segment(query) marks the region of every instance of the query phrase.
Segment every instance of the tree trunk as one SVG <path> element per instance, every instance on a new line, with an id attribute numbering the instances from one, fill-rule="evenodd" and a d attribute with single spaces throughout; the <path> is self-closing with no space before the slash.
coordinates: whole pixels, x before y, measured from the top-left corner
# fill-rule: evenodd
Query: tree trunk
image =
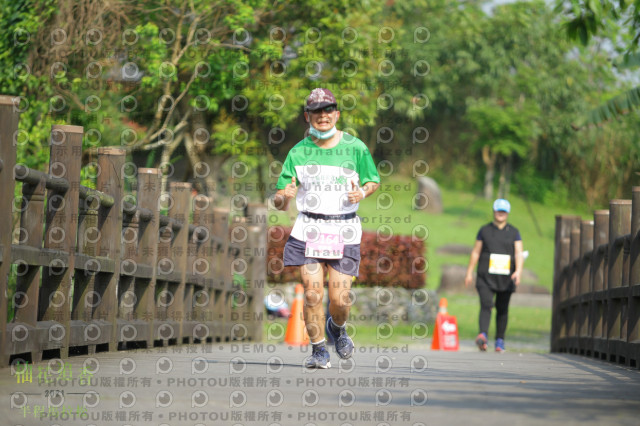
<path id="1" fill-rule="evenodd" d="M 504 198 L 504 194 L 505 186 L 504 188 L 505 181 L 506 165 L 506 161 L 503 161 L 500 167 L 499 185 L 498 192 L 498 198 Z"/>
<path id="2" fill-rule="evenodd" d="M 259 197 L 260 203 L 264 203 L 267 198 L 267 183 L 264 178 L 264 168 L 262 159 L 260 159 L 256 169 L 259 193 L 260 193 Z"/>
<path id="3" fill-rule="evenodd" d="M 509 197 L 510 191 L 510 186 L 512 178 L 513 166 L 513 157 L 514 156 L 510 155 L 507 160 L 507 166 L 505 178 L 505 197 Z"/>
<path id="4" fill-rule="evenodd" d="M 498 198 L 507 198 L 509 194 L 510 189 L 510 185 L 512 166 L 513 157 L 510 155 L 502 162 L 501 166 L 501 170 L 499 179 L 499 183 Z"/>
<path id="5" fill-rule="evenodd" d="M 168 144 L 164 145 L 161 156 L 160 165 L 169 164 L 173 153 L 182 141 L 182 136 L 178 135 L 175 139 Z M 161 178 L 161 194 L 168 192 L 167 183 L 168 179 L 168 175 L 166 173 L 162 173 Z"/>
<path id="6" fill-rule="evenodd" d="M 493 199 L 493 182 L 495 174 L 495 166 L 497 155 L 491 152 L 490 146 L 484 146 L 482 150 L 482 158 L 486 168 L 484 183 L 484 198 L 488 200 Z"/>
<path id="7" fill-rule="evenodd" d="M 189 158 L 195 178 L 204 180 L 206 188 L 205 187 L 206 194 L 210 197 L 215 198 L 217 190 L 216 180 L 213 175 L 215 172 L 211 167 L 208 161 L 204 161 L 204 160 L 196 148 L 192 135 L 189 133 L 185 133 L 185 146 L 188 158 Z"/>

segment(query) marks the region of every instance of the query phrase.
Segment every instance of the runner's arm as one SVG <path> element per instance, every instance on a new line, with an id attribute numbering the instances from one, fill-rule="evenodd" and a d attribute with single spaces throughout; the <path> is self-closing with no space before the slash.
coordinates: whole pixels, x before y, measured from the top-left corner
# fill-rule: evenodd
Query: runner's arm
<path id="1" fill-rule="evenodd" d="M 363 189 L 365 193 L 365 198 L 371 195 L 372 194 L 379 188 L 380 184 L 375 182 L 366 182 L 365 184 L 361 186 L 361 189 Z"/>
<path id="2" fill-rule="evenodd" d="M 522 272 L 523 268 L 524 259 L 523 254 L 523 245 L 522 240 L 514 241 L 515 255 L 515 271 L 511 277 L 515 285 L 519 285 Z"/>
<path id="3" fill-rule="evenodd" d="M 289 201 L 289 199 L 285 197 L 284 192 L 286 191 L 283 189 L 279 190 L 278 190 L 274 196 L 274 205 L 278 210 L 285 211 L 288 209 Z"/>
<path id="4" fill-rule="evenodd" d="M 296 178 L 292 176 L 291 182 L 283 189 L 277 191 L 274 197 L 274 206 L 279 210 L 286 211 L 289 205 L 289 201 L 296 196 L 297 191 Z"/>
<path id="5" fill-rule="evenodd" d="M 470 286 L 473 281 L 473 273 L 476 266 L 479 260 L 479 259 L 483 244 L 483 240 L 476 240 L 470 256 L 469 264 L 467 270 L 465 278 L 465 286 Z"/>

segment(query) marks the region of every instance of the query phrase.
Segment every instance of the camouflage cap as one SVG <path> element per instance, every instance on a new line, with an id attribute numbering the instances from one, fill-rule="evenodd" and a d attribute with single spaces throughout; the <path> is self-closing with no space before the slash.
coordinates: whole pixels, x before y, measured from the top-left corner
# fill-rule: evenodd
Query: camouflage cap
<path id="1" fill-rule="evenodd" d="M 322 88 L 315 88 L 310 94 L 307 99 L 306 104 L 306 110 L 311 111 L 315 110 L 331 105 L 338 105 L 334 95 L 330 90 Z"/>

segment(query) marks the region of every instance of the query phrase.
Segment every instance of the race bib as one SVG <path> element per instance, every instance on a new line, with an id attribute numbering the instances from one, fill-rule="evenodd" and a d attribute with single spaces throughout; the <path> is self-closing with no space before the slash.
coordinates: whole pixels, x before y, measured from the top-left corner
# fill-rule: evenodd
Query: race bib
<path id="1" fill-rule="evenodd" d="M 342 236 L 338 234 L 320 233 L 318 238 L 312 241 L 306 241 L 305 256 L 311 258 L 334 259 L 341 259 L 344 254 L 344 245 Z"/>
<path id="2" fill-rule="evenodd" d="M 510 266 L 511 256 L 506 254 L 496 254 L 492 253 L 490 255 L 488 272 L 491 274 L 504 275 L 510 275 L 511 266 Z"/>

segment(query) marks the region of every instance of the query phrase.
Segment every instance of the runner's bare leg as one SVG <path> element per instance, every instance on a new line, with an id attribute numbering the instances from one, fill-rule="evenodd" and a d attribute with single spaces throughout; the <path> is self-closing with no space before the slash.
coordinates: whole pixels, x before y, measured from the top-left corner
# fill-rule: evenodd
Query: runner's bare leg
<path id="1" fill-rule="evenodd" d="M 340 326 L 344 325 L 348 318 L 351 304 L 350 291 L 353 278 L 351 275 L 342 273 L 329 266 L 329 283 L 328 288 L 329 302 L 329 311 L 334 323 Z"/>
<path id="2" fill-rule="evenodd" d="M 325 338 L 324 334 L 325 316 L 323 305 L 324 285 L 324 277 L 325 273 L 322 264 L 318 263 L 301 265 L 301 273 L 304 289 L 304 305 L 303 312 L 306 328 L 311 342 L 314 343 L 321 341 Z"/>

